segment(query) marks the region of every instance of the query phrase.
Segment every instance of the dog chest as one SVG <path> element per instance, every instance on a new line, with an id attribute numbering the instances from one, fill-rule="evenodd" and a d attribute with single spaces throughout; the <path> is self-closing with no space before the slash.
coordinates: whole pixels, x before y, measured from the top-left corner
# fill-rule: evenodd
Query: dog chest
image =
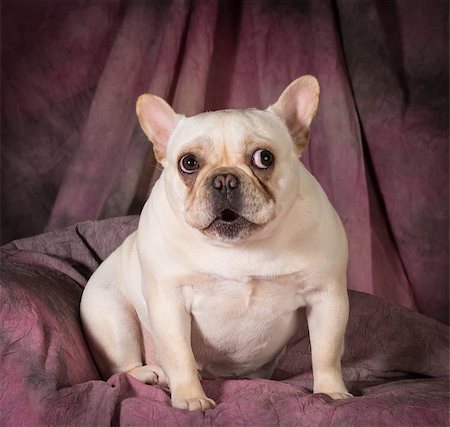
<path id="1" fill-rule="evenodd" d="M 242 375 L 257 369 L 274 359 L 287 343 L 297 329 L 299 317 L 297 309 L 305 304 L 303 298 L 294 282 L 252 278 L 247 278 L 241 281 L 217 279 L 190 286 L 184 286 L 183 291 L 192 316 L 192 345 L 199 367 L 213 373 L 236 375 Z"/>
<path id="2" fill-rule="evenodd" d="M 219 314 L 224 317 L 242 317 L 246 318 L 271 317 L 278 317 L 283 314 L 294 311 L 299 307 L 305 305 L 301 290 L 293 275 L 288 278 L 265 278 L 247 277 L 240 280 L 229 280 L 215 276 L 201 279 L 195 284 L 183 286 L 183 292 L 192 314 L 197 318 Z"/>

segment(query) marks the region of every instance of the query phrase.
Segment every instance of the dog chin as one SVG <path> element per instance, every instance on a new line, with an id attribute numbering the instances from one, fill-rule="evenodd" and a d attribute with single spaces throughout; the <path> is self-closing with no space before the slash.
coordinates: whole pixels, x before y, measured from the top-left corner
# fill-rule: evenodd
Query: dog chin
<path id="1" fill-rule="evenodd" d="M 234 211 L 229 209 L 225 209 L 217 214 L 205 224 L 196 226 L 192 224 L 197 229 L 209 240 L 215 243 L 229 243 L 233 244 L 246 239 L 262 226 L 253 222 Z"/>
<path id="2" fill-rule="evenodd" d="M 232 212 L 230 213 L 225 212 L 216 218 L 206 227 L 200 230 L 204 235 L 210 239 L 225 243 L 234 243 L 245 239 L 251 235 L 255 231 L 261 227 L 261 225 L 256 224 L 241 216 Z"/>

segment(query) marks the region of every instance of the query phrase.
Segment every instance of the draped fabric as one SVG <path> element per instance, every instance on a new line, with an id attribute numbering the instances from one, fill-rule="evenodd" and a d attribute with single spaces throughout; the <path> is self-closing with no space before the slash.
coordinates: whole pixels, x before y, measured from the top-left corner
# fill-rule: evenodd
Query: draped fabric
<path id="1" fill-rule="evenodd" d="M 429 426 L 447 427 L 449 423 L 449 327 L 438 321 L 365 293 L 349 290 L 350 313 L 345 338 L 345 349 L 342 359 L 343 380 L 355 398 L 334 401 L 324 394 L 313 394 L 313 373 L 311 367 L 311 346 L 306 325 L 302 322 L 280 358 L 272 379 L 218 378 L 202 379 L 202 385 L 207 395 L 219 405 L 215 409 L 206 411 L 185 411 L 172 408 L 169 393 L 160 387 L 144 384 L 126 373 L 117 373 L 102 381 L 90 353 L 80 324 L 79 309 L 80 299 L 87 280 L 99 265 L 139 223 L 138 215 L 94 221 L 87 221 L 56 231 L 14 241 L 0 248 L 0 368 L 2 383 L 0 390 L 0 427 L 31 426 L 182 426 L 201 427 L 224 426 Z"/>
<path id="2" fill-rule="evenodd" d="M 346 0 L 256 1 L 184 0 L 160 1 L 44 0 L 3 0 L 2 5 L 2 148 L 1 152 L 2 194 L 2 242 L 57 229 L 84 220 L 139 213 L 160 171 L 149 144 L 138 125 L 135 112 L 136 98 L 148 91 L 166 99 L 177 112 L 190 115 L 206 110 L 250 107 L 267 108 L 290 82 L 304 74 L 314 74 L 321 84 L 321 98 L 309 145 L 301 161 L 317 177 L 342 219 L 348 235 L 350 251 L 348 275 L 349 288 L 372 293 L 448 323 L 448 1 L 374 1 L 354 2 Z"/>

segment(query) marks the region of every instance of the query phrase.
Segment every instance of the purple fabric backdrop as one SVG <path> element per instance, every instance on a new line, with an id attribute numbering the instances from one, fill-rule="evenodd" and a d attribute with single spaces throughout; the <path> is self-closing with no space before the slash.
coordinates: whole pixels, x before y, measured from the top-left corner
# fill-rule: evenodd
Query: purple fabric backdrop
<path id="1" fill-rule="evenodd" d="M 448 2 L 403 1 L 377 2 L 320 1 L 276 2 L 265 0 L 252 2 L 204 1 L 103 1 L 99 0 L 49 1 L 3 0 L 2 5 L 2 242 L 85 220 L 138 213 L 159 173 L 150 146 L 137 124 L 134 107 L 137 96 L 147 91 L 163 96 L 181 113 L 188 114 L 229 107 L 266 107 L 275 100 L 287 84 L 304 73 L 315 74 L 321 83 L 321 102 L 304 163 L 318 178 L 344 222 L 350 241 L 349 287 L 381 296 L 448 323 Z"/>
<path id="2" fill-rule="evenodd" d="M 157 386 L 146 385 L 123 373 L 114 375 L 105 381 L 101 381 L 84 339 L 78 311 L 80 298 L 87 279 L 98 266 L 138 224 L 137 215 L 98 221 L 88 221 L 57 231 L 15 241 L 0 248 L 0 427 L 32 426 L 189 426 L 196 427 L 227 426 L 337 426 L 353 427 L 368 426 L 449 427 L 449 327 L 435 320 L 368 294 L 349 291 L 350 313 L 343 358 L 343 378 L 355 398 L 334 401 L 324 394 L 312 394 L 313 379 L 309 336 L 303 323 L 289 344 L 272 379 L 210 379 L 201 381 L 206 391 L 219 405 L 213 410 L 189 412 L 172 408 L 169 394 Z"/>

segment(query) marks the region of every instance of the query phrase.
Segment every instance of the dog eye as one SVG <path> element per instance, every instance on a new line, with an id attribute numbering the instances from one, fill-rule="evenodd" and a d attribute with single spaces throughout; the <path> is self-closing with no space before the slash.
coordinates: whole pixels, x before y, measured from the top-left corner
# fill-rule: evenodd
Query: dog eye
<path id="1" fill-rule="evenodd" d="M 267 169 L 273 164 L 274 158 L 273 154 L 270 151 L 266 150 L 259 149 L 254 152 L 252 159 L 253 165 L 260 169 Z"/>
<path id="2" fill-rule="evenodd" d="M 194 154 L 189 153 L 181 157 L 179 161 L 179 168 L 183 173 L 190 174 L 194 173 L 199 167 L 199 163 L 197 159 Z"/>

